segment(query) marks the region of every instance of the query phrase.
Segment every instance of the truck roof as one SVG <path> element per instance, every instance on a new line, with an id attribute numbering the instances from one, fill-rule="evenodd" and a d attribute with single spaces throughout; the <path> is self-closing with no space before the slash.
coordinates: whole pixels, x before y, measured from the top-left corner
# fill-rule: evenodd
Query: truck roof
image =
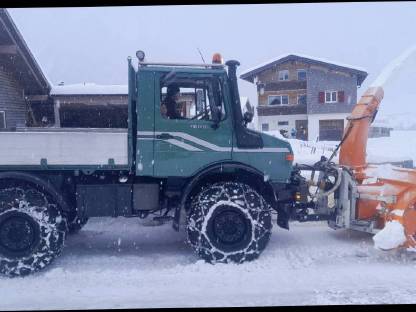
<path id="1" fill-rule="evenodd" d="M 181 72 L 181 71 L 186 72 L 204 72 L 202 73 L 213 72 L 217 73 L 220 72 L 225 72 L 225 64 L 204 64 L 182 63 L 170 63 L 148 62 L 139 62 L 139 66 L 138 69 L 141 70 L 151 69 L 153 71 L 166 71 L 167 69 L 171 69 L 175 68 L 176 71 Z"/>

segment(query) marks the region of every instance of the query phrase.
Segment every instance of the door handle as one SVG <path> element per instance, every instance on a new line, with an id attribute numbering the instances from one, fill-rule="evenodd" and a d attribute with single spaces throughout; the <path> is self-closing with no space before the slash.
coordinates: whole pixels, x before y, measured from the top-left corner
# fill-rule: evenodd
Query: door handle
<path id="1" fill-rule="evenodd" d="M 167 133 L 160 133 L 162 134 L 156 135 L 157 140 L 158 139 L 165 140 L 169 139 L 173 139 L 174 137 L 171 135 Z"/>

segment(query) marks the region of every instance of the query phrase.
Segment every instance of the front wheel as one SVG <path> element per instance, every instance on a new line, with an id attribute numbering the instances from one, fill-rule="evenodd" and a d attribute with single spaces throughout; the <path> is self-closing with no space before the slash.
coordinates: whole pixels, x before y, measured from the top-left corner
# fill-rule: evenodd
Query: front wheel
<path id="1" fill-rule="evenodd" d="M 65 219 L 61 214 L 56 204 L 51 202 L 46 195 L 33 188 L 16 186 L 0 189 L 0 273 L 9 276 L 22 276 L 39 270 L 51 263 L 61 252 L 63 248 L 67 228 Z"/>
<path id="2" fill-rule="evenodd" d="M 219 182 L 205 188 L 193 198 L 188 216 L 187 233 L 189 242 L 199 256 L 209 262 L 234 262 L 239 263 L 256 259 L 267 245 L 271 234 L 272 225 L 271 214 L 271 208 L 260 194 L 247 184 L 232 182 Z"/>

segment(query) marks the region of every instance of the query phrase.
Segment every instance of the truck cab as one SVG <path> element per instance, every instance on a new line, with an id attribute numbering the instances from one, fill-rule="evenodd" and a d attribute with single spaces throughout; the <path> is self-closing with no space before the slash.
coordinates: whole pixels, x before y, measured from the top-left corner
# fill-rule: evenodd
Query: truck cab
<path id="1" fill-rule="evenodd" d="M 239 163 L 258 171 L 273 182 L 286 184 L 291 172 L 292 150 L 288 142 L 248 129 L 242 113 L 235 72 L 238 62 L 234 61 L 227 62 L 228 72 L 223 64 L 162 64 L 139 61 L 137 71 L 129 59 L 129 97 L 133 115 L 131 120 L 137 120 L 136 128 L 137 140 L 135 144 L 136 148 L 135 171 L 137 176 L 168 177 L 191 177 L 207 167 L 221 163 Z M 164 102 L 169 97 L 168 90 L 172 86 L 180 90 L 175 104 L 176 116 L 166 116 Z"/>

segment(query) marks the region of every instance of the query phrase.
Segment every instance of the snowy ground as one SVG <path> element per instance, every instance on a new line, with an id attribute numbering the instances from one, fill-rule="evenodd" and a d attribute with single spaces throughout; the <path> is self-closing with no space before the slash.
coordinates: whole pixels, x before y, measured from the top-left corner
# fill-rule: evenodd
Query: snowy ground
<path id="1" fill-rule="evenodd" d="M 375 163 L 394 162 L 406 160 L 413 160 L 415 166 L 416 164 L 416 130 L 393 130 L 390 137 L 372 138 L 368 139 L 367 148 L 367 161 L 370 163 Z M 318 142 L 308 141 L 304 141 L 293 139 L 288 139 L 293 149 L 295 158 L 293 162 L 303 164 L 309 164 L 311 165 L 319 160 L 322 154 L 323 155 L 329 158 L 339 142 L 331 141 L 322 141 Z M 268 134 L 281 138 L 283 138 L 278 131 L 269 131 Z M 333 161 L 338 162 L 339 153 L 334 157 Z"/>
<path id="2" fill-rule="evenodd" d="M 291 223 L 291 230 L 287 231 L 275 226 L 270 243 L 262 255 L 256 261 L 239 265 L 231 264 L 210 265 L 199 260 L 185 242 L 185 231 L 174 232 L 170 225 L 156 226 L 138 225 L 145 220 L 100 218 L 91 220 L 79 234 L 69 237 L 63 255 L 43 271 L 27 277 L 10 279 L 0 276 L 0 310 L 11 310 L 121 308 L 172 307 L 313 305 L 387 303 L 416 303 L 416 289 L 414 285 L 416 274 L 416 255 L 404 251 L 384 252 L 375 249 L 370 234 L 328 228 L 324 222 L 314 223 Z"/>
<path id="3" fill-rule="evenodd" d="M 85 309 L 112 308 L 255 306 L 308 305 L 387 303 L 416 303 L 416 254 L 398 250 L 386 252 L 375 250 L 370 234 L 341 230 L 335 231 L 327 227 L 325 222 L 300 224 L 293 222 L 290 232 L 274 226 L 272 238 L 267 248 L 258 260 L 240 265 L 230 264 L 210 265 L 197 258 L 185 242 L 186 238 L 184 231 L 174 232 L 169 224 L 161 226 L 149 226 L 148 220 L 99 218 L 91 220 L 79 234 L 69 237 L 62 256 L 43 271 L 24 278 L 0 278 L 0 310 Z M 391 138 L 370 139 L 368 146 L 370 161 L 400 160 L 412 158 L 416 162 L 416 131 L 394 131 Z M 290 140 L 295 149 L 295 162 L 316 162 L 322 154 L 330 154 L 335 142 L 323 142 L 315 143 Z"/>

